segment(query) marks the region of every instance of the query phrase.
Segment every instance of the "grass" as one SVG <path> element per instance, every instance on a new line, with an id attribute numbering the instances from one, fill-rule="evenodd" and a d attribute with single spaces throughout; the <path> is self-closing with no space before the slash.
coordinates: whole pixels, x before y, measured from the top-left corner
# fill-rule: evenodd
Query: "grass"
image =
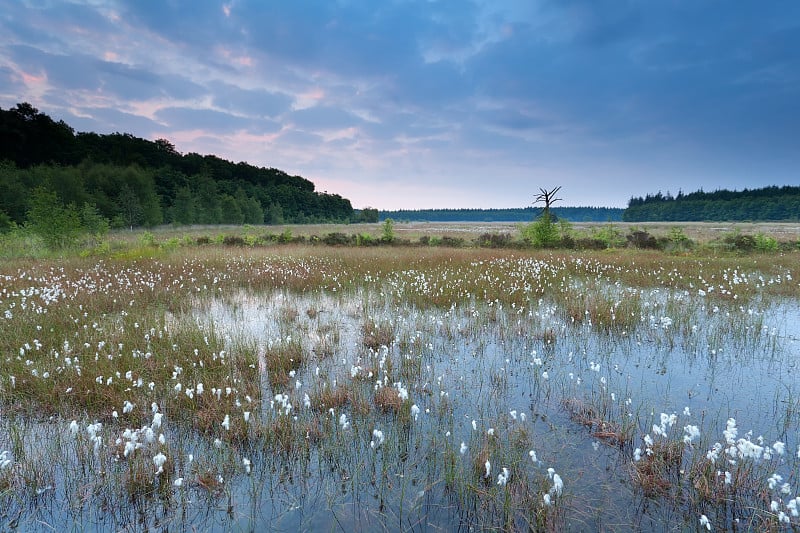
<path id="1" fill-rule="evenodd" d="M 488 529 L 581 530 L 588 515 L 623 516 L 631 500 L 616 508 L 594 508 L 579 479 L 588 469 L 603 479 L 622 463 L 629 474 L 622 482 L 630 491 L 671 509 L 684 527 L 693 528 L 702 513 L 719 529 L 734 527 L 735 520 L 766 527 L 800 527 L 789 506 L 795 492 L 781 492 L 796 470 L 799 423 L 793 412 L 799 390 L 789 378 L 793 334 L 775 306 L 797 309 L 800 295 L 798 252 L 741 257 L 623 250 L 573 253 L 474 248 L 281 246 L 232 248 L 211 242 L 202 246 L 178 246 L 152 254 L 126 253 L 118 256 L 17 259 L 0 263 L 0 355 L 0 496 L 4 528 L 16 520 L 27 529 L 45 529 L 48 521 L 101 529 L 135 527 L 204 527 L 198 516 L 208 516 L 219 527 L 312 527 L 292 513 L 295 508 L 325 525 L 363 529 L 377 520 L 386 528 L 463 526 Z M 728 419 L 735 417 L 755 433 L 732 435 Z M 760 455 L 738 457 L 734 468 L 723 458 L 760 446 Z M 780 381 L 761 403 L 753 385 L 766 386 Z M 684 441 L 695 424 L 700 436 Z M 719 442 L 719 459 L 707 457 Z"/>

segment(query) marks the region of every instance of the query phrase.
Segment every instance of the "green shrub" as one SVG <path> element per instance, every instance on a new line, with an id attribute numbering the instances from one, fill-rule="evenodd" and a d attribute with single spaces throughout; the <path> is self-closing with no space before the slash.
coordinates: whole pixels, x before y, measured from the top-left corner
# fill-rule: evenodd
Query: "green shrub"
<path id="1" fill-rule="evenodd" d="M 78 211 L 74 204 L 64 206 L 57 197 L 55 192 L 41 188 L 37 188 L 33 191 L 30 202 L 30 209 L 27 215 L 27 225 L 34 234 L 38 235 L 49 250 L 59 250 L 75 246 L 84 231 Z"/>
<path id="2" fill-rule="evenodd" d="M 755 249 L 760 252 L 774 252 L 778 250 L 778 243 L 776 239 L 770 236 L 768 236 L 762 233 L 760 233 L 754 236 L 755 244 Z"/>
<path id="3" fill-rule="evenodd" d="M 394 227 L 394 222 L 391 218 L 387 218 L 384 222 L 382 226 L 382 232 L 381 241 L 385 243 L 392 243 L 395 239 Z"/>
<path id="4" fill-rule="evenodd" d="M 561 240 L 557 224 L 553 220 L 549 211 L 545 211 L 539 219 L 522 227 L 521 230 L 523 240 L 538 248 L 552 248 L 558 246 Z"/>
<path id="5" fill-rule="evenodd" d="M 601 241 L 605 244 L 605 248 L 620 248 L 627 242 L 622 236 L 620 231 L 611 224 L 608 225 L 592 231 L 592 237 L 597 240 Z"/>
<path id="6" fill-rule="evenodd" d="M 146 247 L 153 247 L 157 246 L 155 239 L 155 237 L 153 233 L 149 231 L 145 231 L 139 238 L 140 245 Z"/>
<path id="7" fill-rule="evenodd" d="M 357 246 L 372 246 L 377 244 L 375 238 L 371 235 L 367 233 L 360 233 L 355 236 L 355 241 Z"/>

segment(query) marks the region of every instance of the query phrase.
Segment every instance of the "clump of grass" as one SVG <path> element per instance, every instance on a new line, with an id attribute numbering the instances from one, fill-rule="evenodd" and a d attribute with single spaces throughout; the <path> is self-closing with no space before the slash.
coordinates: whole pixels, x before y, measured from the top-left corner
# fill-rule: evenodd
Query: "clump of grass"
<path id="1" fill-rule="evenodd" d="M 660 441 L 654 443 L 648 448 L 648 452 L 638 461 L 633 462 L 633 482 L 641 488 L 647 497 L 655 497 L 662 496 L 668 493 L 672 487 L 671 479 L 677 479 L 677 470 L 681 467 L 685 443 L 676 441 Z"/>
<path id="2" fill-rule="evenodd" d="M 351 394 L 349 389 L 341 385 L 333 387 L 326 383 L 320 390 L 315 392 L 310 395 L 311 404 L 312 408 L 319 412 L 326 412 L 332 408 L 337 410 L 350 402 Z"/>
<path id="3" fill-rule="evenodd" d="M 367 321 L 362 328 L 362 344 L 366 347 L 376 351 L 382 346 L 390 347 L 395 338 L 394 331 L 390 324 L 384 323 L 378 324 L 373 321 Z"/>
<path id="4" fill-rule="evenodd" d="M 475 479 L 487 486 L 492 485 L 492 480 L 491 471 L 488 476 L 486 466 L 487 462 L 490 462 L 490 448 L 488 442 L 485 442 L 478 453 L 473 457 L 472 464 L 472 472 Z"/>
<path id="5" fill-rule="evenodd" d="M 266 433 L 266 444 L 273 449 L 290 456 L 299 450 L 302 442 L 304 442 L 305 433 L 301 434 L 301 427 L 293 421 L 292 417 L 288 416 L 276 416 L 268 425 L 268 430 Z"/>
<path id="6" fill-rule="evenodd" d="M 386 414 L 388 413 L 395 414 L 399 413 L 403 403 L 397 389 L 390 387 L 381 387 L 375 392 L 374 399 L 374 404 L 382 413 Z"/>
<path id="7" fill-rule="evenodd" d="M 305 355 L 303 345 L 298 341 L 290 340 L 285 342 L 275 344 L 267 348 L 264 352 L 268 381 L 273 390 L 286 386 L 289 382 L 289 376 L 290 372 L 298 370 L 305 361 Z"/>
<path id="8" fill-rule="evenodd" d="M 573 421 L 591 429 L 591 435 L 603 443 L 622 448 L 632 443 L 632 426 L 628 427 L 624 427 L 614 421 L 604 419 L 599 410 L 577 398 L 567 398 L 561 401 L 563 407 L 568 411 L 570 417 Z"/>

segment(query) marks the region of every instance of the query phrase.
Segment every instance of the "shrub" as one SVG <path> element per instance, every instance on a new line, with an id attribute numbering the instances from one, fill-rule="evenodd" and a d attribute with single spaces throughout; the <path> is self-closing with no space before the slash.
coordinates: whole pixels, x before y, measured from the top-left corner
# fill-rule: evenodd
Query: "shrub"
<path id="1" fill-rule="evenodd" d="M 776 239 L 767 235 L 760 233 L 754 236 L 755 244 L 755 249 L 760 252 L 773 252 L 778 250 L 778 243 Z"/>
<path id="2" fill-rule="evenodd" d="M 754 236 L 741 234 L 737 229 L 734 233 L 727 235 L 723 238 L 723 242 L 732 250 L 743 252 L 751 252 L 756 249 L 756 240 Z"/>
<path id="3" fill-rule="evenodd" d="M 510 234 L 506 233 L 484 233 L 476 239 L 476 245 L 481 247 L 500 248 L 509 247 L 512 242 L 512 238 Z"/>
<path id="4" fill-rule="evenodd" d="M 374 237 L 367 233 L 360 233 L 355 236 L 355 242 L 357 246 L 373 246 L 378 244 Z"/>
<path id="5" fill-rule="evenodd" d="M 333 232 L 327 234 L 322 238 L 322 242 L 328 245 L 346 245 L 351 244 L 352 241 L 350 236 L 340 232 Z"/>
<path id="6" fill-rule="evenodd" d="M 437 242 L 436 238 L 431 238 L 431 245 L 436 245 L 446 247 L 451 247 L 456 248 L 463 247 L 464 243 L 464 239 L 460 238 L 447 236 L 443 236 Z"/>
<path id="7" fill-rule="evenodd" d="M 558 246 L 561 240 L 557 226 L 550 215 L 549 211 L 545 211 L 539 219 L 523 227 L 521 231 L 523 239 L 538 248 L 552 248 Z"/>
<path id="8" fill-rule="evenodd" d="M 621 235 L 620 231 L 611 224 L 607 226 L 603 227 L 598 230 L 592 230 L 592 237 L 597 240 L 601 241 L 605 244 L 605 248 L 618 248 L 623 246 L 626 241 Z"/>
<path id="9" fill-rule="evenodd" d="M 641 230 L 632 230 L 626 237 L 627 243 L 629 247 L 633 247 L 641 249 L 654 249 L 658 247 L 658 242 L 649 232 Z"/>
<path id="10" fill-rule="evenodd" d="M 664 247 L 673 251 L 685 251 L 692 248 L 694 243 L 684 232 L 682 228 L 678 227 L 675 227 L 670 229 L 667 239 L 668 245 Z"/>
<path id="11" fill-rule="evenodd" d="M 77 244 L 80 235 L 84 232 L 79 213 L 74 204 L 63 206 L 54 192 L 42 188 L 38 188 L 33 191 L 30 203 L 31 207 L 27 215 L 27 225 L 33 232 L 41 238 L 47 248 L 51 250 L 57 250 L 71 247 Z"/>
<path id="12" fill-rule="evenodd" d="M 387 218 L 384 222 L 382 226 L 382 232 L 381 241 L 385 243 L 392 243 L 395 239 L 395 235 L 393 227 L 394 222 L 391 218 Z"/>
<path id="13" fill-rule="evenodd" d="M 227 246 L 244 246 L 245 242 L 243 238 L 239 236 L 232 235 L 228 235 L 223 238 L 223 244 Z"/>

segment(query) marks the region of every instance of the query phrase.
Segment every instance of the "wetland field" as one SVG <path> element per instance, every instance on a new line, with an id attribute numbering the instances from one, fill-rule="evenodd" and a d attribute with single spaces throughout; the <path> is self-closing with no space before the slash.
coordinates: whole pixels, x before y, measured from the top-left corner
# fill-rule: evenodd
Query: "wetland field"
<path id="1" fill-rule="evenodd" d="M 580 251 L 392 246 L 361 247 L 296 244 L 256 247 L 213 244 L 89 256 L 21 258 L 0 261 L 0 530 L 39 531 L 339 531 L 796 531 L 800 529 L 800 257 L 797 251 L 741 254 L 710 251 L 680 254 L 641 250 Z"/>

